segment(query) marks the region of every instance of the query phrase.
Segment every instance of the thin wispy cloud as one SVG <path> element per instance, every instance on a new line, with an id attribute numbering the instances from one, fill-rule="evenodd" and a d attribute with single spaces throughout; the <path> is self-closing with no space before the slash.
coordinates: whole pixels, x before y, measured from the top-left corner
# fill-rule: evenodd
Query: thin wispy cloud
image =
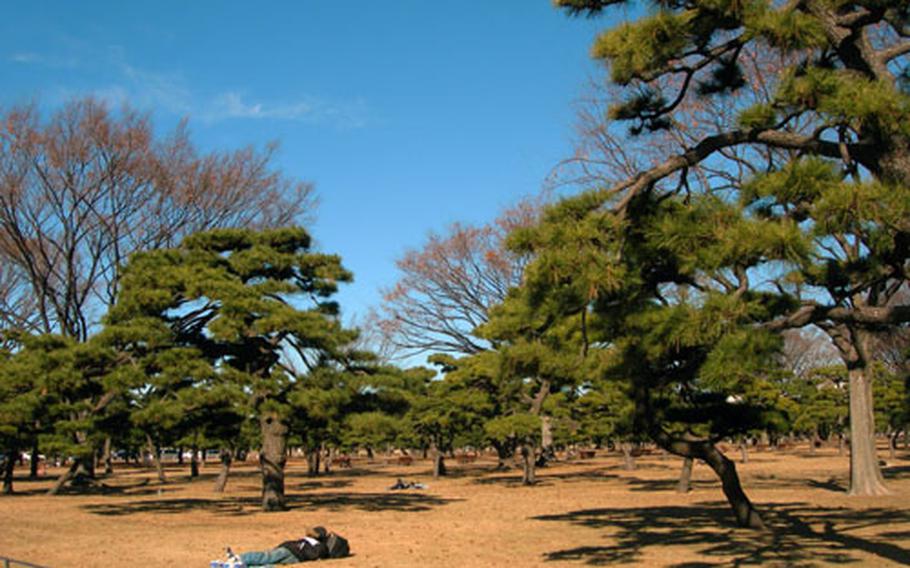
<path id="1" fill-rule="evenodd" d="M 12 62 L 26 64 L 33 63 L 37 63 L 41 62 L 41 56 L 35 53 L 25 52 L 27 53 L 15 53 L 8 57 L 8 60 Z"/>
<path id="2" fill-rule="evenodd" d="M 5 58 L 10 62 L 23 65 L 36 65 L 53 68 L 76 68 L 79 64 L 79 60 L 74 57 L 62 57 L 54 56 L 33 52 L 16 52 Z"/>
<path id="3" fill-rule="evenodd" d="M 367 111 L 365 102 L 361 100 L 345 102 L 331 102 L 312 97 L 304 97 L 298 100 L 289 102 L 253 102 L 246 100 L 240 92 L 230 91 L 216 96 L 203 118 L 210 122 L 234 119 L 260 119 L 283 120 L 329 124 L 344 128 L 357 128 L 365 126 L 367 122 L 366 117 Z"/>
<path id="4" fill-rule="evenodd" d="M 119 85 L 127 95 L 130 103 L 139 107 L 149 107 L 162 110 L 179 115 L 194 115 L 194 106 L 192 91 L 179 73 L 156 71 L 140 68 L 128 62 L 123 49 L 119 46 L 108 46 L 108 58 L 110 62 L 119 72 L 123 84 Z"/>
<path id="5" fill-rule="evenodd" d="M 66 88 L 61 88 L 56 91 L 53 98 L 55 103 L 62 104 L 81 96 L 89 95 L 94 98 L 105 103 L 110 108 L 117 108 L 129 104 L 134 104 L 131 100 L 130 94 L 123 86 L 117 85 L 111 85 L 92 89 L 89 93 Z"/>
<path id="6" fill-rule="evenodd" d="M 227 90 L 215 95 L 204 95 L 192 87 L 185 77 L 177 71 L 144 68 L 129 60 L 126 49 L 120 45 L 94 46 L 72 41 L 74 53 L 64 57 L 25 50 L 7 55 L 6 60 L 14 64 L 61 68 L 80 68 L 79 83 L 84 83 L 83 75 L 95 75 L 97 87 L 71 87 L 69 75 L 60 75 L 58 85 L 50 91 L 53 101 L 58 104 L 79 96 L 91 95 L 113 107 L 118 107 L 128 104 L 139 109 L 166 113 L 210 123 L 232 120 L 258 120 L 289 121 L 347 129 L 361 128 L 367 125 L 368 109 L 363 99 L 333 100 L 305 94 L 282 100 L 253 100 L 241 90 Z"/>

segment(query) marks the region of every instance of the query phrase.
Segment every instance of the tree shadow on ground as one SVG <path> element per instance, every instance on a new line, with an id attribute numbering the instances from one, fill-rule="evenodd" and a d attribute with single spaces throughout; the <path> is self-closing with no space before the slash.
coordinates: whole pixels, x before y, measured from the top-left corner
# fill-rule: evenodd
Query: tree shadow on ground
<path id="1" fill-rule="evenodd" d="M 537 469 L 537 486 L 547 486 L 556 481 L 563 482 L 614 482 L 622 477 L 609 471 L 619 469 L 619 466 L 606 466 L 578 472 L 556 473 L 550 472 L 545 468 Z M 471 483 L 482 485 L 501 485 L 505 487 L 522 487 L 522 475 L 519 470 L 517 473 L 500 474 L 475 479 Z"/>
<path id="2" fill-rule="evenodd" d="M 315 475 L 309 473 L 304 469 L 286 469 L 286 478 L 297 478 L 315 480 L 321 479 L 346 478 L 395 478 L 432 477 L 432 463 L 428 462 L 416 461 L 409 465 L 405 465 L 393 463 L 385 463 L 381 460 L 361 466 L 356 465 L 350 468 L 335 468 L 329 473 L 321 472 Z M 448 477 L 457 477 L 475 475 L 484 475 L 490 472 L 492 468 L 484 468 L 476 473 L 463 474 L 459 469 L 448 467 Z"/>
<path id="3" fill-rule="evenodd" d="M 352 481 L 344 479 L 310 478 L 309 480 L 287 485 L 294 490 L 306 491 L 310 491 L 318 489 L 339 489 L 353 485 Z"/>
<path id="4" fill-rule="evenodd" d="M 630 491 L 637 492 L 671 491 L 675 490 L 679 482 L 679 478 L 669 479 L 646 479 L 635 477 L 627 477 L 622 481 L 625 481 Z M 690 486 L 690 491 L 699 490 L 709 490 L 719 486 L 719 481 L 711 480 L 692 479 L 689 484 Z"/>
<path id="5" fill-rule="evenodd" d="M 704 562 L 675 564 L 676 568 L 764 564 L 796 567 L 869 562 L 860 552 L 874 556 L 876 565 L 910 564 L 910 551 L 892 541 L 908 533 L 893 530 L 896 523 L 910 524 L 910 512 L 881 508 L 859 510 L 816 506 L 804 503 L 777 503 L 761 505 L 761 511 L 771 531 L 763 533 L 737 528 L 726 503 L 710 502 L 688 506 L 594 509 L 583 510 L 557 515 L 539 516 L 534 519 L 609 530 L 614 544 L 607 546 L 586 546 L 550 552 L 543 557 L 547 561 L 575 561 L 590 565 L 639 562 L 644 551 L 650 547 L 686 547 L 707 558 Z"/>
<path id="6" fill-rule="evenodd" d="M 910 476 L 910 466 L 887 466 L 882 468 L 883 476 L 887 479 L 897 479 L 906 477 Z"/>
<path id="7" fill-rule="evenodd" d="M 120 481 L 116 483 L 112 483 L 109 478 L 101 477 L 95 479 L 64 485 L 55 496 L 62 497 L 99 496 L 139 496 L 157 494 L 172 490 L 177 484 L 170 481 L 163 483 L 158 482 L 152 483 L 151 478 L 145 478 L 138 481 Z M 52 478 L 46 478 L 42 480 L 31 480 L 41 482 L 40 486 L 22 490 L 21 486 L 14 491 L 13 496 L 47 495 L 50 487 L 47 482 Z"/>
<path id="8" fill-rule="evenodd" d="M 808 486 L 814 489 L 821 489 L 838 493 L 846 493 L 847 489 L 846 486 L 838 482 L 836 478 L 832 477 L 825 481 L 807 480 L 806 482 Z"/>
<path id="9" fill-rule="evenodd" d="M 21 478 L 14 478 L 13 484 L 12 493 L 0 493 L 0 499 L 14 497 L 18 497 L 38 495 L 47 493 L 48 488 L 45 482 L 38 486 L 37 483 L 47 481 L 42 479 L 33 479 L 26 477 Z"/>
<path id="10" fill-rule="evenodd" d="M 825 490 L 840 493 L 846 493 L 846 487 L 835 476 L 823 481 L 811 479 L 796 479 L 771 475 L 757 475 L 750 478 L 745 484 L 749 490 L 766 489 L 784 489 L 793 488 L 802 484 L 809 488 Z M 664 478 L 652 479 L 627 476 L 623 479 L 627 484 L 630 491 L 637 492 L 674 491 L 678 483 L 678 478 Z M 689 486 L 693 490 L 708 490 L 720 488 L 720 481 L 716 479 L 692 479 Z"/>
<path id="11" fill-rule="evenodd" d="M 431 495 L 408 493 L 361 493 L 357 494 L 343 493 L 315 493 L 299 495 L 287 495 L 288 510 L 303 508 L 308 510 L 325 509 L 332 511 L 351 509 L 369 512 L 385 511 L 408 512 L 426 511 L 456 501 Z M 183 498 L 163 499 L 84 505 L 83 509 L 91 513 L 106 516 L 120 516 L 141 513 L 170 514 L 180 514 L 195 510 L 209 511 L 215 514 L 241 516 L 255 514 L 261 512 L 259 499 L 254 497 L 223 497 L 221 498 Z"/>

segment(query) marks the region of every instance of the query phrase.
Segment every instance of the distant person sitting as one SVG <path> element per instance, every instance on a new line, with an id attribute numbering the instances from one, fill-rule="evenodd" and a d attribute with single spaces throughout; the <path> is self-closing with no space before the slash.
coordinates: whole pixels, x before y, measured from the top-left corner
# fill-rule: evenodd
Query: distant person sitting
<path id="1" fill-rule="evenodd" d="M 291 564 L 313 560 L 344 557 L 350 555 L 348 541 L 335 533 L 327 531 L 324 527 L 317 526 L 307 530 L 304 537 L 283 542 L 271 550 L 246 552 L 237 555 L 229 548 L 227 549 L 228 561 L 225 566 L 238 568 L 267 566 L 282 564 Z"/>

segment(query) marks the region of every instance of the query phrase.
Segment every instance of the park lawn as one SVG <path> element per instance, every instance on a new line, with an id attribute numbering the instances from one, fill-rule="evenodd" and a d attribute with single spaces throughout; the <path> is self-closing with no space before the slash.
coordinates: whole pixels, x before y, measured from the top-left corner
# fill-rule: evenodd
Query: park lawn
<path id="1" fill-rule="evenodd" d="M 540 470 L 537 487 L 521 487 L 519 471 L 495 472 L 492 457 L 469 464 L 450 464 L 452 476 L 434 481 L 429 475 L 431 463 L 420 459 L 408 467 L 357 458 L 352 468 L 313 478 L 307 477 L 304 462 L 291 461 L 286 485 L 291 510 L 266 514 L 258 511 L 259 477 L 253 463 L 236 466 L 223 496 L 211 492 L 216 467 L 210 464 L 196 481 L 190 481 L 185 467 L 170 466 L 168 484 L 156 484 L 151 470 L 122 467 L 104 482 L 108 488 L 92 494 L 43 495 L 51 480 L 16 479 L 17 495 L 0 497 L 0 555 L 56 568 L 93 566 L 204 567 L 230 544 L 236 551 L 266 548 L 301 534 L 307 525 L 322 524 L 349 538 L 353 557 L 328 562 L 337 567 L 599 566 L 609 564 L 694 567 L 760 564 L 764 566 L 905 565 L 910 561 L 910 452 L 901 452 L 883 468 L 895 495 L 877 498 L 849 498 L 844 494 L 849 462 L 834 449 L 821 449 L 814 456 L 803 450 L 752 452 L 748 463 L 737 463 L 746 489 L 774 530 L 766 535 L 735 528 L 717 482 L 704 464 L 695 466 L 692 492 L 683 496 L 674 491 L 681 459 L 662 455 L 642 456 L 635 471 L 623 471 L 621 456 L 600 451 L 594 459 L 565 462 Z M 387 491 L 398 476 L 427 483 L 427 490 Z"/>

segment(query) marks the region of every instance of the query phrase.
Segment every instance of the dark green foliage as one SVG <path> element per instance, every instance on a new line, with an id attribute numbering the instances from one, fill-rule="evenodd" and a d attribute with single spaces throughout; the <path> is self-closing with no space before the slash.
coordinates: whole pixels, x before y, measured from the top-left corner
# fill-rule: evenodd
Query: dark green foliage
<path id="1" fill-rule="evenodd" d="M 845 367 L 823 367 L 814 370 L 804 378 L 792 377 L 784 387 L 788 392 L 788 398 L 794 402 L 790 409 L 793 431 L 827 440 L 835 435 L 840 435 L 846 433 L 849 408 L 846 371 Z"/>
<path id="2" fill-rule="evenodd" d="M 135 376 L 144 398 L 133 413 L 135 423 L 180 437 L 181 432 L 206 432 L 205 417 L 225 417 L 232 428 L 207 429 L 213 438 L 226 438 L 242 424 L 238 418 L 256 416 L 262 423 L 264 508 L 283 508 L 283 448 L 288 434 L 287 425 L 301 425 L 300 413 L 322 426 L 305 432 L 312 436 L 327 433 L 328 424 L 337 419 L 346 395 L 337 382 L 343 366 L 359 356 L 347 347 L 357 333 L 343 329 L 337 320 L 338 305 L 329 299 L 339 283 L 352 279 L 336 256 L 310 252 L 310 236 L 300 227 L 257 232 L 232 228 L 190 235 L 179 248 L 136 254 L 124 272 L 119 299 L 109 316 L 104 337 L 132 356 L 139 373 Z M 320 441 L 310 438 L 306 445 L 318 447 Z"/>
<path id="3" fill-rule="evenodd" d="M 611 377 L 631 382 L 640 427 L 659 439 L 688 432 L 713 438 L 759 426 L 780 428 L 792 403 L 776 385 L 776 332 L 816 324 L 836 346 L 850 375 L 850 392 L 871 416 L 871 398 L 863 396 L 871 383 L 875 351 L 873 335 L 910 320 L 910 312 L 894 300 L 907 279 L 910 206 L 910 100 L 900 80 L 908 67 L 907 6 L 895 1 L 867 4 L 852 2 L 777 3 L 764 0 L 659 1 L 654 10 L 603 32 L 592 52 L 609 66 L 613 82 L 625 87 L 626 101 L 612 116 L 646 138 L 656 125 L 686 141 L 678 154 L 614 186 L 589 188 L 551 209 L 535 234 L 525 234 L 521 241 L 538 256 L 527 272 L 528 299 L 536 306 L 559 306 L 564 314 L 590 313 L 587 335 L 613 358 Z M 872 495 L 885 492 L 876 463 L 871 422 L 864 410 L 851 416 L 853 447 L 851 489 Z M 716 120 L 716 132 L 695 129 L 679 121 L 695 118 L 704 106 L 738 114 L 738 124 Z M 597 13 L 614 3 L 566 1 L 556 2 L 571 13 Z M 751 144 L 760 159 L 743 159 L 737 148 Z M 714 416 L 689 425 L 690 417 L 707 414 Z"/>

